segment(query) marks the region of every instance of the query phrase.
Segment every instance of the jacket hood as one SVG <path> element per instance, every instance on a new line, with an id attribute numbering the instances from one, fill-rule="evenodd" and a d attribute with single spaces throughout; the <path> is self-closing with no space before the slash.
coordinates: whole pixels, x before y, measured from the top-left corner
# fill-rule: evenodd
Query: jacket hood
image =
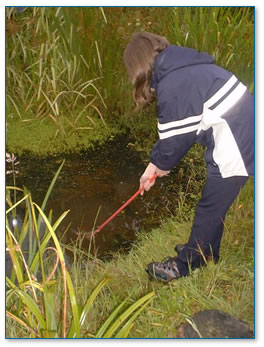
<path id="1" fill-rule="evenodd" d="M 193 65 L 206 64 L 211 64 L 215 63 L 214 59 L 208 53 L 204 52 L 199 53 L 199 52 L 193 49 L 179 46 L 170 45 L 160 53 L 157 57 L 155 61 L 154 70 L 152 78 L 152 83 L 151 85 L 154 89 L 156 85 L 165 75 L 174 70 Z"/>

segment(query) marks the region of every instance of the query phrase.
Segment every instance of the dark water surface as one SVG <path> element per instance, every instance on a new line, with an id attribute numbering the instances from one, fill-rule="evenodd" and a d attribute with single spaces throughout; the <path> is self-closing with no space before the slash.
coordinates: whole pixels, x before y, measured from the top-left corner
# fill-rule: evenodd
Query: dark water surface
<path id="1" fill-rule="evenodd" d="M 63 159 L 66 159 L 65 163 L 51 194 L 45 213 L 48 214 L 49 210 L 53 210 L 54 220 L 66 210 L 70 210 L 58 232 L 62 235 L 69 223 L 70 226 L 63 239 L 63 243 L 77 242 L 77 237 L 91 231 L 94 225 L 99 226 L 139 189 L 139 179 L 145 168 L 138 154 L 130 149 L 125 138 L 110 144 L 99 151 L 90 153 L 83 153 L 79 155 L 69 155 L 65 158 L 44 158 L 23 157 L 19 158 L 20 163 L 17 167 L 19 173 L 16 178 L 16 184 L 20 187 L 24 185 L 30 190 L 34 201 L 41 204 L 51 181 L 59 167 Z M 170 183 L 175 180 L 172 176 L 157 179 L 154 187 L 142 197 L 138 196 L 130 205 L 98 233 L 95 236 L 95 248 L 98 256 L 105 256 L 120 249 L 128 249 L 132 242 L 137 239 L 137 234 L 143 229 L 147 231 L 156 226 L 173 212 L 177 197 L 175 184 Z M 90 241 L 85 238 L 83 242 L 83 249 L 88 248 Z"/>

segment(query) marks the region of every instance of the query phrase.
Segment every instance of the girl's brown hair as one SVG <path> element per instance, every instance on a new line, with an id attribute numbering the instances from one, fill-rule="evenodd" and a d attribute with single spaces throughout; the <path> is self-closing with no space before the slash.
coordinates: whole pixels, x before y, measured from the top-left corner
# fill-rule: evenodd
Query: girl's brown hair
<path id="1" fill-rule="evenodd" d="M 140 32 L 135 34 L 134 34 L 131 40 L 127 46 L 124 53 L 124 62 L 129 76 L 134 88 L 133 96 L 137 106 L 137 109 L 142 108 L 152 103 L 155 97 L 155 93 L 150 88 L 152 73 L 156 56 L 164 50 L 170 43 L 166 38 L 158 35 L 147 32 Z"/>

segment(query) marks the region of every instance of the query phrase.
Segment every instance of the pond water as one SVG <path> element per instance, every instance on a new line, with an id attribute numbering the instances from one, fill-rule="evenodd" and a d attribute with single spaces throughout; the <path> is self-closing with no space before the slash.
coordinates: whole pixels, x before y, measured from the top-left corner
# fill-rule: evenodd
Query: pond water
<path id="1" fill-rule="evenodd" d="M 126 138 L 122 138 L 95 152 L 83 153 L 79 155 L 69 155 L 65 158 L 45 158 L 23 157 L 19 158 L 18 173 L 16 179 L 16 185 L 20 187 L 25 186 L 30 190 L 34 201 L 40 205 L 50 184 L 63 159 L 66 159 L 65 163 L 51 194 L 46 211 L 53 210 L 54 220 L 66 210 L 70 210 L 58 232 L 62 235 L 67 227 L 69 227 L 63 238 L 63 242 L 67 244 L 77 242 L 77 238 L 91 231 L 94 226 L 98 227 L 139 189 L 139 179 L 145 168 L 145 164 L 141 160 L 138 154 L 130 149 Z M 176 179 L 171 176 L 157 179 L 155 185 L 150 191 L 145 193 L 143 197 L 139 196 L 95 236 L 95 240 L 92 244 L 93 251 L 100 257 L 105 257 L 114 252 L 121 249 L 128 249 L 141 230 L 149 231 L 167 217 L 173 213 L 177 197 Z M 84 238 L 82 248 L 88 248 L 90 243 L 89 238 Z M 6 183 L 11 184 L 9 176 Z"/>

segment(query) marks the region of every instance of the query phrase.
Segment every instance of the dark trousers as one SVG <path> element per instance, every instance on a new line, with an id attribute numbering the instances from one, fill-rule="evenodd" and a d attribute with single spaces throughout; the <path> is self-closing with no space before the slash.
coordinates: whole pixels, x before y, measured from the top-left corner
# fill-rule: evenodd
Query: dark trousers
<path id="1" fill-rule="evenodd" d="M 234 200 L 238 195 L 241 189 L 247 181 L 248 177 L 237 176 L 226 178 L 208 176 L 207 180 L 202 193 L 202 197 L 199 202 L 196 209 L 194 222 L 189 240 L 185 248 L 181 251 L 176 259 L 177 264 L 181 275 L 188 275 L 189 271 L 189 266 L 194 269 L 204 264 L 207 259 L 213 258 L 214 261 L 218 261 L 219 255 L 220 244 L 223 232 L 225 216 L 229 208 Z"/>

